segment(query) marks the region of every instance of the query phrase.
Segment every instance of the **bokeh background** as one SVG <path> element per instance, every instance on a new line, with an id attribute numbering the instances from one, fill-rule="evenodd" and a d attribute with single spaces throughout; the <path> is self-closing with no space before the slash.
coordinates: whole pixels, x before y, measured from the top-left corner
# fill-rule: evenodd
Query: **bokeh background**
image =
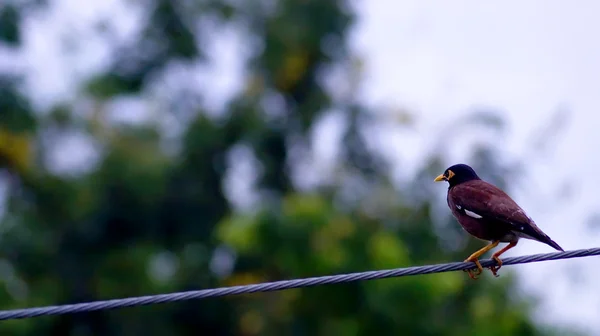
<path id="1" fill-rule="evenodd" d="M 106 0 L 3 0 L 0 4 L 0 160 L 1 166 L 0 309 L 8 309 L 144 295 L 284 279 L 464 260 L 483 243 L 467 236 L 452 218 L 445 203 L 446 185 L 433 183 L 433 178 L 454 162 L 468 162 L 484 178 L 505 188 L 552 238 L 568 250 L 598 246 L 599 134 L 600 45 L 595 42 L 600 4 L 593 2 L 540 1 L 491 3 L 473 2 L 286 0 L 234 1 Z M 600 293 L 597 257 L 504 267 L 498 279 L 488 274 L 473 282 L 462 272 L 418 276 L 90 313 L 2 322 L 1 335 L 599 335 Z M 508 256 L 552 251 L 543 244 L 523 240 Z"/>

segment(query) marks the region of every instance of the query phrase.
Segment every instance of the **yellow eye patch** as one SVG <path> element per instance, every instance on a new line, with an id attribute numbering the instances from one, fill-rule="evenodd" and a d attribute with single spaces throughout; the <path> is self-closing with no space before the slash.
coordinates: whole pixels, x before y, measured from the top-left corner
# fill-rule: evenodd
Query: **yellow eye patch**
<path id="1" fill-rule="evenodd" d="M 448 170 L 448 174 L 447 179 L 450 180 L 455 174 L 452 170 Z"/>

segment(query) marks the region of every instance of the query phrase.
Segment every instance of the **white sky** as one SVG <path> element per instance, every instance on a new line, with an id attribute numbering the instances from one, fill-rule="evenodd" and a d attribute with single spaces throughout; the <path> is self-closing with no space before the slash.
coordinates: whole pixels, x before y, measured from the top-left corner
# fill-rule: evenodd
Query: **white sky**
<path id="1" fill-rule="evenodd" d="M 572 113 L 563 133 L 548 140 L 555 150 L 531 163 L 529 181 L 511 194 L 528 212 L 543 230 L 567 250 L 598 246 L 599 236 L 590 234 L 586 227 L 587 215 L 600 206 L 596 191 L 600 186 L 600 179 L 594 178 L 600 169 L 600 159 L 595 153 L 599 141 L 600 115 L 595 112 L 600 108 L 600 44 L 596 40 L 600 25 L 597 15 L 600 11 L 600 3 L 591 1 L 576 2 L 531 0 L 527 2 L 507 1 L 500 3 L 469 1 L 438 2 L 378 0 L 358 5 L 361 20 L 352 39 L 355 50 L 367 59 L 367 78 L 363 94 L 369 103 L 398 105 L 418 112 L 420 121 L 415 137 L 409 140 L 397 134 L 382 133 L 380 141 L 398 143 L 398 159 L 419 157 L 419 151 L 430 147 L 428 135 L 471 107 L 481 105 L 501 109 L 511 123 L 506 151 L 519 157 L 530 147 L 531 135 L 561 106 L 566 106 Z M 85 2 L 75 0 L 59 0 L 50 17 L 28 18 L 26 42 L 28 54 L 17 64 L 30 70 L 30 85 L 40 103 L 46 103 L 58 96 L 73 95 L 73 78 L 106 64 L 108 51 L 84 29 L 92 18 L 103 15 L 119 22 L 124 29 L 123 38 L 136 29 L 120 0 Z M 526 289 L 545 297 L 538 317 L 543 320 L 569 322 L 600 332 L 600 288 L 597 284 L 599 258 L 582 259 L 510 266 L 519 271 Z M 77 59 L 65 59 L 56 43 L 69 30 L 89 36 Z M 523 240 L 507 256 L 552 252 L 548 246 Z M 575 190 L 568 202 L 543 203 L 561 193 L 556 180 L 575 182 Z M 218 88 L 232 87 L 236 73 L 227 72 L 231 67 L 220 64 Z M 580 283 L 568 282 L 576 272 Z M 446 187 L 440 186 L 441 198 L 445 195 Z M 573 265 L 582 268 L 577 272 L 573 270 Z M 533 187 L 542 191 L 532 193 Z"/>
<path id="2" fill-rule="evenodd" d="M 572 112 L 564 132 L 555 139 L 547 139 L 556 146 L 546 160 L 538 160 L 529 168 L 532 180 L 526 188 L 540 188 L 547 198 L 560 191 L 554 181 L 569 180 L 575 183 L 574 197 L 564 204 L 559 202 L 546 206 L 525 189 L 511 193 L 545 231 L 567 250 L 598 246 L 599 236 L 586 229 L 587 214 L 598 209 L 600 201 L 597 195 L 600 179 L 592 178 L 600 169 L 600 159 L 597 155 L 600 121 L 600 44 L 594 41 L 600 25 L 596 15 L 600 10 L 600 3 L 591 1 L 572 3 L 562 1 L 494 2 L 460 1 L 446 2 L 381 0 L 359 6 L 362 20 L 355 37 L 356 49 L 367 56 L 369 79 L 364 93 L 370 102 L 396 104 L 420 111 L 425 119 L 422 137 L 439 126 L 449 122 L 474 104 L 502 108 L 510 122 L 509 151 L 517 155 L 523 153 L 532 133 L 563 104 Z M 543 294 L 546 299 L 539 315 L 542 319 L 570 322 L 600 330 L 600 288 L 597 284 L 599 258 L 578 259 L 516 266 L 528 290 Z M 551 248 L 528 240 L 506 254 L 510 256 L 550 252 Z M 581 282 L 567 282 L 573 265 L 581 266 Z M 440 193 L 445 193 L 445 188 L 440 187 Z"/>

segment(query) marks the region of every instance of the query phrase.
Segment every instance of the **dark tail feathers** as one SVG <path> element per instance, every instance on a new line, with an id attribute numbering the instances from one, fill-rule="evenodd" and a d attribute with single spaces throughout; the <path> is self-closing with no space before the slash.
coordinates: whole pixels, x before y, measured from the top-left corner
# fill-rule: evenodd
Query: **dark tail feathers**
<path id="1" fill-rule="evenodd" d="M 560 246 L 547 235 L 538 228 L 533 221 L 528 225 L 521 225 L 521 232 L 522 232 L 530 236 L 534 239 L 546 244 L 559 251 L 564 252 L 564 249 Z"/>
<path id="2" fill-rule="evenodd" d="M 544 237 L 545 239 L 541 241 L 543 242 L 557 250 L 564 252 L 564 249 L 560 246 L 554 241 L 549 237 L 547 236 Z"/>

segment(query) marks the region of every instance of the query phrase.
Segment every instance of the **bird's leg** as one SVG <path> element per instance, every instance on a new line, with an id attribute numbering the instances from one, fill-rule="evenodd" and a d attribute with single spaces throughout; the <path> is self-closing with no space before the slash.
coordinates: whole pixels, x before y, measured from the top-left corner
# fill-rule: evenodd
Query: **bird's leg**
<path id="1" fill-rule="evenodd" d="M 498 270 L 502 267 L 502 262 L 499 258 L 499 256 L 517 245 L 517 242 L 510 242 L 509 244 L 500 250 L 496 252 L 492 255 L 492 259 L 494 259 L 498 264 L 498 266 L 490 266 L 490 270 L 491 270 L 494 276 L 498 277 L 499 275 L 497 274 Z"/>
<path id="2" fill-rule="evenodd" d="M 482 255 L 495 247 L 499 244 L 499 241 L 494 241 L 470 255 L 465 261 L 466 262 L 473 262 L 476 264 L 478 271 L 476 274 L 473 274 L 473 270 L 472 269 L 464 270 L 468 272 L 470 278 L 473 279 L 477 279 L 477 276 L 481 274 L 483 270 L 482 266 L 478 260 L 478 258 Z"/>

